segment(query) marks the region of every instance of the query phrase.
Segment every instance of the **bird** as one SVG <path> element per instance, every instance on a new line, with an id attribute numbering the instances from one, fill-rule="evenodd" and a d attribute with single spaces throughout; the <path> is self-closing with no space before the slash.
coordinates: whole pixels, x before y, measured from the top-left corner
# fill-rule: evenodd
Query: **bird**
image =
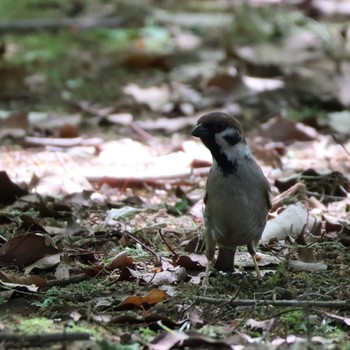
<path id="1" fill-rule="evenodd" d="M 267 221 L 268 212 L 271 207 L 271 192 L 270 185 L 262 170 L 254 158 L 244 136 L 241 125 L 237 119 L 222 112 L 212 112 L 201 117 L 192 131 L 191 135 L 199 138 L 212 154 L 213 162 L 207 178 L 204 200 L 205 207 L 204 212 L 205 238 L 206 247 L 205 252 L 208 262 L 204 280 L 204 284 L 208 284 L 210 267 L 214 259 L 216 245 L 219 249 L 215 269 L 228 272 L 234 271 L 234 257 L 237 246 L 247 246 L 248 251 L 252 257 L 257 277 L 261 281 L 261 273 L 256 258 L 256 253 L 258 245 Z"/>

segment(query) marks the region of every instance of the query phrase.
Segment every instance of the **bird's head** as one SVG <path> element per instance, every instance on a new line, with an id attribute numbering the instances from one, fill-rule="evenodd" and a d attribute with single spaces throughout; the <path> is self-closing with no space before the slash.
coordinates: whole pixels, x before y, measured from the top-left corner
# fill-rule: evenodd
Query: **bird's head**
<path id="1" fill-rule="evenodd" d="M 241 142 L 246 143 L 240 123 L 234 118 L 224 113 L 214 112 L 205 115 L 198 120 L 197 125 L 192 131 L 191 134 L 192 136 L 199 137 L 206 146 L 210 149 L 213 145 L 217 145 L 223 148 L 230 148 Z"/>
<path id="2" fill-rule="evenodd" d="M 219 167 L 223 169 L 225 172 L 229 172 L 236 168 L 238 160 L 245 157 L 251 158 L 251 154 L 246 142 L 240 123 L 234 118 L 224 113 L 214 112 L 205 115 L 199 119 L 196 126 L 191 133 L 192 136 L 199 137 L 204 144 L 211 152 Z"/>

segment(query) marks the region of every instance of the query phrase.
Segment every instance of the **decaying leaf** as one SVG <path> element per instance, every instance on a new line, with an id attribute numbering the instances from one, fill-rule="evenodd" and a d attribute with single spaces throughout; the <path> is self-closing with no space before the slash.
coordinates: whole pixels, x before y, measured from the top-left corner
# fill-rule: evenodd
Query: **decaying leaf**
<path id="1" fill-rule="evenodd" d="M 56 253 L 58 254 L 49 255 L 42 258 L 36 261 L 32 264 L 26 267 L 23 274 L 28 275 L 33 269 L 37 268 L 43 270 L 49 269 L 58 264 L 61 260 L 62 253 Z"/>
<path id="2" fill-rule="evenodd" d="M 274 219 L 268 221 L 262 235 L 261 242 L 266 243 L 275 238 L 278 240 L 282 240 L 289 236 L 293 237 L 296 240 L 301 234 L 305 235 L 309 233 L 317 233 L 319 230 L 320 224 L 317 219 L 310 215 L 307 210 L 305 206 L 300 203 L 289 206 L 280 214 Z"/>
<path id="3" fill-rule="evenodd" d="M 106 266 L 107 270 L 111 271 L 117 268 L 119 268 L 127 266 L 133 266 L 134 264 L 134 260 L 126 253 L 128 252 L 122 251 L 124 252 L 120 252 L 117 256 L 115 256 L 107 267 Z"/>
<path id="4" fill-rule="evenodd" d="M 32 275 L 30 276 L 21 276 L 17 274 L 10 273 L 0 272 L 0 278 L 1 282 L 15 284 L 18 286 L 24 285 L 27 286 L 31 285 L 35 285 L 39 287 L 43 287 L 47 285 L 47 280 L 39 276 Z"/>
<path id="5" fill-rule="evenodd" d="M 16 199 L 25 195 L 29 192 L 23 189 L 19 186 L 11 181 L 11 180 L 6 172 L 7 171 L 0 171 L 0 204 L 5 205 L 12 204 Z"/>
<path id="6" fill-rule="evenodd" d="M 48 235 L 40 234 L 29 234 L 15 237 L 11 239 L 5 243 L 0 247 L 0 264 L 7 265 L 12 265 L 22 267 L 31 264 L 41 258 L 47 255 L 53 254 L 57 254 L 59 250 L 55 246 L 52 240 Z"/>
<path id="7" fill-rule="evenodd" d="M 167 299 L 170 297 L 167 293 L 161 290 L 157 289 L 152 289 L 147 295 L 143 296 L 132 296 L 128 297 L 118 304 L 115 309 L 117 310 L 128 309 L 134 307 L 145 307 L 154 305 Z"/>

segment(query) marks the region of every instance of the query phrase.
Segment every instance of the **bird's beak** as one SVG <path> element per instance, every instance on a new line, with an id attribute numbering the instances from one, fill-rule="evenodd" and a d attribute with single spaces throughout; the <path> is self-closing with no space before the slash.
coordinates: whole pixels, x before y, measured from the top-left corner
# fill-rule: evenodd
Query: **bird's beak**
<path id="1" fill-rule="evenodd" d="M 199 137 L 204 136 L 209 134 L 209 130 L 202 124 L 200 123 L 192 130 L 191 134 L 192 136 Z"/>

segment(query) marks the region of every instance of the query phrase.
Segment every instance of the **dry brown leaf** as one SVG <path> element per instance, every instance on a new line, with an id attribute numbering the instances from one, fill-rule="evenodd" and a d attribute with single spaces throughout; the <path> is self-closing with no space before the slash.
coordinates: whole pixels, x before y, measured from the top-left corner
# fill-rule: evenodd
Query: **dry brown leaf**
<path id="1" fill-rule="evenodd" d="M 6 171 L 0 171 L 0 204 L 6 205 L 11 204 L 18 198 L 27 194 L 28 194 L 28 191 L 23 189 L 19 186 L 11 181 Z"/>
<path id="2" fill-rule="evenodd" d="M 48 235 L 38 234 L 29 234 L 15 237 L 11 239 L 5 243 L 0 247 L 0 264 L 9 265 L 13 265 L 21 267 L 28 265 L 33 263 L 39 259 L 47 255 L 54 254 L 58 253 L 59 251 L 54 245 L 53 241 Z"/>
<path id="3" fill-rule="evenodd" d="M 116 310 L 127 309 L 131 307 L 139 307 L 151 306 L 170 298 L 170 296 L 165 292 L 161 290 L 157 289 L 153 289 L 145 296 L 132 296 L 128 297 L 116 306 Z"/>
<path id="4" fill-rule="evenodd" d="M 112 271 L 117 268 L 128 266 L 132 266 L 134 265 L 134 261 L 133 258 L 128 255 L 126 251 L 122 251 L 124 252 L 121 252 L 114 257 L 109 265 L 106 266 L 107 270 Z"/>
<path id="5" fill-rule="evenodd" d="M 0 272 L 0 278 L 2 282 L 9 283 L 13 283 L 19 285 L 33 285 L 33 284 L 39 287 L 43 287 L 47 285 L 47 280 L 39 276 L 34 275 L 28 276 L 20 276 L 16 274 L 10 273 Z"/>
<path id="6" fill-rule="evenodd" d="M 303 124 L 299 122 L 297 123 L 290 121 L 285 118 L 281 116 L 276 117 L 271 119 L 260 127 L 260 135 L 264 137 L 268 138 L 276 142 L 282 142 L 305 141 L 309 141 L 314 139 L 317 137 L 317 133 L 314 129 Z"/>
<path id="7" fill-rule="evenodd" d="M 205 265 L 206 267 L 206 259 L 203 255 L 193 254 L 191 255 L 193 256 L 178 256 L 173 258 L 173 265 L 176 266 L 181 266 L 187 269 L 201 270 Z"/>
<path id="8" fill-rule="evenodd" d="M 26 267 L 23 274 L 27 275 L 35 268 L 41 269 L 42 270 L 49 269 L 56 265 L 60 262 L 62 253 L 57 253 L 59 254 L 55 254 L 47 256 L 46 256 L 36 261 L 32 264 Z"/>

